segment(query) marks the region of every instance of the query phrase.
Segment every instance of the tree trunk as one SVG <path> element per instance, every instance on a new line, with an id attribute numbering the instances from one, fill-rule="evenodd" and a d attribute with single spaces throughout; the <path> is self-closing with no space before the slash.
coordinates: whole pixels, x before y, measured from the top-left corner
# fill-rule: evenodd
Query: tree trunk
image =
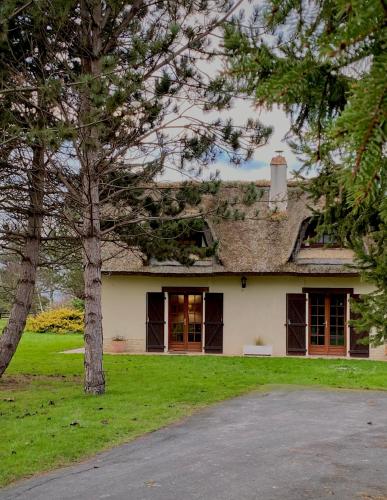
<path id="1" fill-rule="evenodd" d="M 84 181 L 84 191 L 89 193 L 88 201 L 84 211 L 84 232 L 83 241 L 84 253 L 83 257 L 84 269 L 85 303 L 85 329 L 84 333 L 85 347 L 84 368 L 85 366 L 85 392 L 93 394 L 103 394 L 105 390 L 105 381 L 103 369 L 103 337 L 102 322 L 101 299 L 101 266 L 102 264 L 101 253 L 99 209 L 99 187 L 96 179 L 91 179 L 85 176 Z"/>
<path id="2" fill-rule="evenodd" d="M 36 146 L 33 150 L 33 155 L 29 193 L 30 213 L 27 224 L 27 231 L 20 270 L 20 274 L 13 303 L 10 313 L 9 320 L 0 337 L 0 377 L 3 374 L 9 365 L 20 341 L 32 303 L 35 287 L 39 255 L 43 214 L 43 205 L 45 178 L 44 146 Z"/>
<path id="3" fill-rule="evenodd" d="M 101 298 L 101 268 L 102 264 L 101 249 L 99 190 L 100 186 L 99 177 L 99 163 L 101 151 L 98 128 L 94 125 L 89 125 L 98 113 L 92 98 L 90 86 L 85 85 L 81 98 L 80 119 L 82 124 L 80 135 L 81 162 L 83 220 L 83 234 L 82 232 L 85 295 L 85 330 L 84 334 L 85 346 L 85 355 L 84 359 L 85 375 L 84 389 L 86 393 L 95 394 L 103 394 L 105 390 L 105 381 L 103 369 L 103 340 Z M 81 0 L 82 60 L 83 73 L 96 79 L 101 76 L 102 18 L 102 5 L 101 0 L 95 0 L 91 1 Z"/>

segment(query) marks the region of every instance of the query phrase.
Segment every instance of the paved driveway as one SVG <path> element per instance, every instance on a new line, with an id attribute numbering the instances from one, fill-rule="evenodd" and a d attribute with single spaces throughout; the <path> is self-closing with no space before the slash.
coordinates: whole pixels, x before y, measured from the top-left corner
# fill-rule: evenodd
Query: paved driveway
<path id="1" fill-rule="evenodd" d="M 16 499 L 53 500 L 59 499 L 172 500 L 202 499 L 209 500 L 301 500 L 305 499 L 374 500 L 387 499 L 387 393 L 377 392 L 309 390 L 274 390 L 269 393 L 255 393 L 231 400 L 198 413 L 179 424 L 171 426 L 98 456 L 88 462 L 26 481 L 13 488 L 1 491 L 0 499 Z"/>

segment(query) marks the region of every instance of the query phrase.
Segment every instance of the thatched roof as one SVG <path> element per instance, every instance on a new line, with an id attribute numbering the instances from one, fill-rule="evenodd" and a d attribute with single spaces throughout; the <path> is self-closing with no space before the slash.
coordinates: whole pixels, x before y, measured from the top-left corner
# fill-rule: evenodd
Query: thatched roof
<path id="1" fill-rule="evenodd" d="M 214 239 L 219 243 L 216 257 L 197 262 L 192 266 L 179 265 L 175 262 L 158 263 L 146 260 L 136 248 L 129 249 L 115 243 L 105 243 L 103 250 L 104 261 L 103 273 L 124 274 L 171 275 L 216 275 L 239 274 L 275 274 L 352 275 L 357 273 L 346 265 L 351 262 L 351 255 L 347 250 L 337 251 L 332 255 L 332 249 L 321 249 L 308 257 L 308 253 L 295 252 L 297 242 L 302 224 L 311 214 L 306 195 L 295 183 L 288 183 L 288 207 L 286 213 L 278 213 L 270 211 L 268 206 L 269 182 L 263 181 L 254 184 L 263 191 L 262 197 L 248 206 L 242 203 L 235 203 L 234 207 L 244 213 L 244 220 L 231 220 L 208 217 L 207 222 Z M 226 199 L 230 202 L 237 199 L 241 200 L 249 183 L 242 182 L 223 183 L 217 196 L 206 195 L 202 201 L 205 209 L 210 210 L 221 199 Z M 167 184 L 168 187 L 177 188 L 177 184 Z"/>

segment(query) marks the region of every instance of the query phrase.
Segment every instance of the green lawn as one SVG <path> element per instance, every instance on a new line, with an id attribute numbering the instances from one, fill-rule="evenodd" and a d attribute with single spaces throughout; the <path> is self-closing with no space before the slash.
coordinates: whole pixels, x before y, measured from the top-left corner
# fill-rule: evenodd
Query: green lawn
<path id="1" fill-rule="evenodd" d="M 107 394 L 99 397 L 85 396 L 82 391 L 82 355 L 64 355 L 57 352 L 83 345 L 79 335 L 71 336 L 25 334 L 18 351 L 6 375 L 0 382 L 0 484 L 4 485 L 16 479 L 68 463 L 161 427 L 209 404 L 258 388 L 264 388 L 268 384 L 316 385 L 347 388 L 387 389 L 387 363 L 367 361 L 321 360 L 278 358 L 257 358 L 198 356 L 105 356 L 105 366 L 107 377 Z"/>

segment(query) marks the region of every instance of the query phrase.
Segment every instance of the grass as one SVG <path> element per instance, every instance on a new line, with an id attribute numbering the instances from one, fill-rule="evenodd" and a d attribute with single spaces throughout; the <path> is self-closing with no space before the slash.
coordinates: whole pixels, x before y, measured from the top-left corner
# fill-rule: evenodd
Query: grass
<path id="1" fill-rule="evenodd" d="M 210 404 L 271 384 L 289 384 L 357 389 L 387 389 L 387 363 L 380 362 L 289 358 L 257 358 L 198 356 L 105 356 L 105 367 L 107 378 L 107 394 L 99 397 L 85 396 L 82 391 L 83 355 L 65 355 L 58 352 L 82 346 L 82 339 L 80 335 L 66 336 L 26 333 L 6 375 L 0 381 L 0 423 L 1 427 L 0 454 L 0 486 L 19 478 L 66 464 L 159 428 Z"/>

